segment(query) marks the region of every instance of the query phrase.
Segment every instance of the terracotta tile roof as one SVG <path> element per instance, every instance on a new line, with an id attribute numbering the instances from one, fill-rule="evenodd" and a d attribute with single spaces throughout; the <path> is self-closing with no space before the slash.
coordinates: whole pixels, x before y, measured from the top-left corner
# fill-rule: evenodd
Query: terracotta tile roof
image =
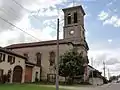
<path id="1" fill-rule="evenodd" d="M 56 45 L 57 44 L 57 40 L 53 40 L 49 41 L 45 41 L 37 42 L 27 43 L 13 44 L 4 48 L 9 49 L 21 48 L 32 47 L 39 46 L 43 46 L 52 45 Z M 67 44 L 71 43 L 71 44 L 73 43 L 62 39 L 60 41 L 59 39 L 59 44 Z"/>
<path id="2" fill-rule="evenodd" d="M 0 52 L 2 52 L 16 56 L 22 58 L 26 60 L 27 58 L 14 52 L 1 47 L 0 48 Z"/>

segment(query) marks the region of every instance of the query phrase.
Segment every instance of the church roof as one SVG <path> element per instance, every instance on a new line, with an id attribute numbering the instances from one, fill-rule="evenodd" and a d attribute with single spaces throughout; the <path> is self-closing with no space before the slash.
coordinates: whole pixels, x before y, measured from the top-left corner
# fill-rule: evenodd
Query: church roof
<path id="1" fill-rule="evenodd" d="M 37 42 L 27 43 L 13 44 L 4 48 L 9 49 L 22 48 L 31 47 L 42 46 L 55 45 L 57 44 L 57 40 L 51 40 L 49 41 L 45 41 Z M 60 41 L 59 39 L 59 44 L 70 44 L 71 43 L 72 45 L 72 42 L 67 41 L 63 39 L 61 39 Z"/>
<path id="2" fill-rule="evenodd" d="M 28 59 L 27 58 L 14 52 L 1 47 L 0 48 L 0 52 L 2 52 L 16 56 L 24 59 Z"/>
<path id="3" fill-rule="evenodd" d="M 64 12 L 66 10 L 79 8 L 81 9 L 83 14 L 85 15 L 85 12 L 82 6 L 80 4 L 79 6 L 75 6 L 62 9 Z"/>

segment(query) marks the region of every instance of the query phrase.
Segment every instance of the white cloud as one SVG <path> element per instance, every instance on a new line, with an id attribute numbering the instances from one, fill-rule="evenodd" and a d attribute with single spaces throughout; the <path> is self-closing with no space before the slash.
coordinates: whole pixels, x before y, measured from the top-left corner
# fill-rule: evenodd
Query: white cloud
<path id="1" fill-rule="evenodd" d="M 111 43 L 112 41 L 112 39 L 108 39 L 108 42 Z"/>
<path id="2" fill-rule="evenodd" d="M 106 61 L 106 65 L 114 65 L 120 63 L 120 61 L 114 57 L 112 57 L 107 60 Z"/>
<path id="3" fill-rule="evenodd" d="M 109 48 L 109 45 L 111 44 L 106 44 L 101 42 L 100 44 L 92 44 L 92 45 L 89 51 L 88 54 L 90 61 L 90 65 L 91 63 L 91 58 L 93 58 L 94 62 L 94 67 L 99 70 L 103 73 L 103 61 L 105 61 L 106 65 L 106 73 L 108 68 L 109 70 L 110 68 L 111 75 L 114 75 L 120 73 L 119 69 L 120 69 L 118 66 L 120 66 L 120 58 L 119 60 L 120 56 L 119 54 L 120 52 L 120 48 L 115 47 L 113 48 Z M 99 46 L 96 48 L 92 48 L 92 47 L 96 47 L 94 46 Z M 112 42 L 112 40 L 108 40 L 108 41 Z"/>
<path id="4" fill-rule="evenodd" d="M 117 20 L 118 17 L 116 16 L 112 16 L 112 17 L 108 19 L 103 22 L 103 25 L 108 24 L 114 24 Z"/>
<path id="5" fill-rule="evenodd" d="M 117 12 L 119 10 L 116 8 L 112 11 Z"/>
<path id="6" fill-rule="evenodd" d="M 119 17 L 115 15 L 116 16 L 111 16 L 110 18 L 105 20 L 103 23 L 103 25 L 109 24 L 114 26 L 115 27 L 120 27 L 120 18 Z"/>
<path id="7" fill-rule="evenodd" d="M 17 30 L 10 31 L 12 30 L 2 32 L 1 34 L 0 32 L 0 38 L 5 38 L 0 40 L 0 45 L 3 46 L 9 45 L 14 43 L 18 43 L 29 42 L 37 41 L 39 40 L 35 39 L 32 37 L 24 33 L 23 32 L 16 29 Z M 47 27 L 42 30 L 38 29 L 33 29 L 25 30 L 25 31 L 33 36 L 34 36 L 40 40 L 40 41 L 51 40 L 56 40 L 56 34 L 53 38 L 50 34 L 53 30 L 51 27 Z M 60 32 L 60 34 L 60 39 L 62 36 Z"/>
<path id="8" fill-rule="evenodd" d="M 114 3 L 112 2 L 110 2 L 106 5 L 109 6 L 110 6 Z"/>
<path id="9" fill-rule="evenodd" d="M 28 17 L 27 15 L 23 17 L 19 23 L 15 23 L 17 24 L 15 25 L 23 30 L 23 31 L 18 30 L 17 28 L 12 28 L 12 30 L 7 30 L 6 32 L 6 30 L 0 33 L 0 38 L 5 38 L 0 40 L 0 45 L 3 46 L 9 45 L 15 43 L 31 42 L 33 42 L 38 41 L 37 39 L 39 39 L 40 41 L 51 40 L 56 40 L 57 36 L 56 38 L 56 31 L 54 36 L 49 35 L 52 34 L 50 33 L 56 30 L 54 29 L 49 25 L 51 20 L 49 21 L 44 22 L 47 23 L 47 26 L 42 29 L 36 29 L 32 28 Z M 60 34 L 60 38 L 64 37 L 63 36 L 63 31 L 61 31 Z M 28 34 L 22 32 L 24 31 L 28 33 L 29 34 L 30 34 L 30 35 L 26 35 Z M 33 36 L 37 38 L 36 40 L 35 38 L 31 37 Z M 53 22 L 56 22 L 56 20 L 53 20 Z M 31 35 L 30 37 L 31 34 L 32 36 Z"/>
<path id="10" fill-rule="evenodd" d="M 104 20 L 108 18 L 109 14 L 107 12 L 103 11 L 101 11 L 98 16 L 99 18 L 99 20 Z"/>
<path id="11" fill-rule="evenodd" d="M 42 28 L 38 29 L 34 29 L 31 25 L 30 20 L 30 18 L 28 18 L 31 14 L 31 13 L 26 11 L 26 10 L 22 8 L 14 2 L 11 0 L 0 0 L 0 17 L 2 17 L 10 22 L 14 24 L 18 27 L 22 29 L 29 34 L 30 34 L 35 37 L 41 40 L 51 40 L 56 39 L 56 28 L 53 29 L 53 27 L 56 27 L 56 17 L 52 19 L 46 19 L 49 20 L 45 22 L 46 26 Z M 56 5 L 61 4 L 65 2 L 67 2 L 67 0 L 33 0 L 14 0 L 16 1 L 28 10 L 31 11 L 35 12 L 36 10 L 35 15 L 40 17 L 42 16 L 51 17 L 56 16 L 58 15 L 58 7 L 57 9 Z M 0 34 L 0 38 L 5 38 L 0 40 L 0 45 L 3 46 L 4 46 L 15 43 L 26 42 L 37 41 L 34 38 L 24 33 L 18 29 L 12 26 L 1 20 L 0 21 L 0 28 L 2 32 Z M 63 20 L 63 13 L 61 9 L 59 9 L 60 12 L 59 13 L 61 27 L 60 28 L 60 38 L 64 37 L 63 36 L 62 32 Z M 55 35 L 51 36 L 51 32 L 55 32 Z M 38 12 L 39 10 L 39 14 Z"/>

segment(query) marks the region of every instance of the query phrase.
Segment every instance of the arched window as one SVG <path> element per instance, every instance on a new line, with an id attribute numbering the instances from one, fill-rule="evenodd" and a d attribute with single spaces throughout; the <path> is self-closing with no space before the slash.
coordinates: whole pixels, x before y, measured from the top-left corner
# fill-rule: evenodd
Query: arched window
<path id="1" fill-rule="evenodd" d="M 37 52 L 39 53 L 36 53 L 37 63 L 37 65 L 41 66 L 41 53 Z"/>
<path id="2" fill-rule="evenodd" d="M 77 20 L 77 12 L 75 12 L 74 15 L 74 23 L 75 23 L 79 22 Z"/>
<path id="3" fill-rule="evenodd" d="M 55 51 L 54 53 L 53 51 L 49 53 L 50 57 L 49 63 L 50 61 L 50 66 L 53 66 L 55 63 Z"/>
<path id="4" fill-rule="evenodd" d="M 68 24 L 71 24 L 71 14 L 68 14 L 67 20 Z"/>

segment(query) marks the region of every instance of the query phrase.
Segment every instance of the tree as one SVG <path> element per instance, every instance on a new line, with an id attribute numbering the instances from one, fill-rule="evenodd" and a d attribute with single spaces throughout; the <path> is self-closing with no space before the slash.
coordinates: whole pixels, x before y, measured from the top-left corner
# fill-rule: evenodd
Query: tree
<path id="1" fill-rule="evenodd" d="M 66 52 L 61 56 L 60 55 L 59 69 L 59 75 L 65 77 L 66 78 L 67 77 L 72 78 L 76 76 L 83 75 L 84 73 L 84 66 L 83 65 L 85 60 L 84 59 L 81 54 L 80 54 L 74 49 Z"/>
<path id="2" fill-rule="evenodd" d="M 111 76 L 109 79 L 110 81 L 117 80 L 118 80 L 118 76 Z"/>

